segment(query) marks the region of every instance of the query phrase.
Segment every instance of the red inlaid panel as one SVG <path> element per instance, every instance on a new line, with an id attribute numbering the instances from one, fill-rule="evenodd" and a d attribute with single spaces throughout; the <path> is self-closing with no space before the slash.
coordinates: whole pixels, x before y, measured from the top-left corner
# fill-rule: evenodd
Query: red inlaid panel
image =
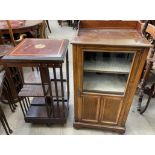
<path id="1" fill-rule="evenodd" d="M 62 57 L 63 54 L 65 50 L 67 45 L 68 45 L 68 41 L 66 40 L 60 40 L 44 39 L 26 39 L 18 45 L 8 56 L 21 56 L 44 57 Z"/>

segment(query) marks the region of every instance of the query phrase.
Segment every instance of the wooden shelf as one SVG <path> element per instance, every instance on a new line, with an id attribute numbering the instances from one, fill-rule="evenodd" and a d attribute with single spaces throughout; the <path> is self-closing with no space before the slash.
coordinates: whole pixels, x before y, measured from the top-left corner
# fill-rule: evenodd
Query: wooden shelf
<path id="1" fill-rule="evenodd" d="M 31 103 L 31 105 L 36 106 L 45 106 L 45 98 L 43 97 L 33 97 L 33 99 Z M 57 102 L 56 98 L 54 98 L 54 102 Z M 66 100 L 65 98 L 64 102 L 68 102 L 67 98 Z M 63 100 L 59 98 L 59 102 L 60 102 Z"/>
<path id="2" fill-rule="evenodd" d="M 57 105 L 54 101 L 54 116 L 51 115 L 49 118 L 47 114 L 47 108 L 46 110 L 47 106 L 46 108 L 45 104 L 44 100 L 45 101 L 43 97 L 37 97 L 33 98 L 33 99 L 31 103 L 31 105 L 27 113 L 26 112 L 25 120 L 26 122 L 37 123 L 56 123 L 54 122 L 60 123 L 58 122 L 63 123 L 65 123 L 68 113 L 68 110 L 66 105 L 65 103 L 65 108 L 63 109 L 62 103 L 63 102 L 59 103 L 59 108 L 57 108 Z M 64 116 L 65 113 L 65 118 Z"/>
<path id="3" fill-rule="evenodd" d="M 125 74 L 129 74 L 130 70 L 131 62 L 123 58 L 111 58 L 105 59 L 105 58 L 101 60 L 92 60 L 88 61 L 88 60 L 84 62 L 84 71 L 87 72 L 93 72 L 108 73 Z"/>
<path id="4" fill-rule="evenodd" d="M 44 97 L 43 89 L 41 84 L 25 84 L 19 93 L 18 96 L 23 97 Z M 59 99 L 62 98 L 61 91 L 61 87 L 60 82 L 57 82 L 58 90 L 58 97 Z M 51 82 L 52 92 L 52 96 L 56 98 L 56 94 L 54 82 Z M 68 97 L 66 97 L 67 95 L 67 87 L 66 82 L 63 82 L 65 99 Z M 50 96 L 48 86 L 45 86 L 47 94 L 47 96 Z"/>
<path id="5" fill-rule="evenodd" d="M 25 117 L 25 121 L 29 123 L 44 123 L 42 124 L 47 123 L 47 124 L 52 123 L 52 124 L 55 123 L 66 123 L 66 120 L 67 116 L 65 117 L 56 118 L 54 117 L 47 117 L 47 113 L 46 108 L 45 106 L 40 107 L 42 106 L 31 106 L 30 109 Z"/>
<path id="6" fill-rule="evenodd" d="M 123 94 L 125 90 L 125 86 L 127 81 L 127 78 L 126 77 L 122 75 L 108 74 L 101 74 L 89 73 L 85 73 L 84 76 L 84 80 L 83 87 L 84 91 L 100 92 L 104 93 L 108 93 Z"/>
<path id="7" fill-rule="evenodd" d="M 23 86 L 23 87 L 19 93 L 18 96 L 25 97 L 37 97 L 38 96 L 43 97 L 44 95 L 43 91 L 42 86 L 41 84 L 26 84 L 24 85 Z M 46 93 L 48 89 L 46 85 Z"/>
<path id="8" fill-rule="evenodd" d="M 33 97 L 33 100 L 31 102 L 31 106 L 45 106 L 45 98 L 43 97 Z"/>

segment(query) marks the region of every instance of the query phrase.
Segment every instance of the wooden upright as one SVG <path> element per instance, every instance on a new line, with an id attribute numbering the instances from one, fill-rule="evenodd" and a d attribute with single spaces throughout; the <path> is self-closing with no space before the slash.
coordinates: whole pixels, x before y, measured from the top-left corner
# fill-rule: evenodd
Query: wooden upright
<path id="1" fill-rule="evenodd" d="M 141 31 L 141 23 L 137 21 L 80 21 L 79 26 L 78 34 L 72 42 L 73 46 L 73 56 L 74 78 L 74 101 L 75 117 L 74 128 L 93 128 L 104 129 L 121 133 L 125 133 L 125 125 L 128 115 L 133 99 L 142 71 L 149 50 L 151 46 L 149 42 L 142 36 Z"/>

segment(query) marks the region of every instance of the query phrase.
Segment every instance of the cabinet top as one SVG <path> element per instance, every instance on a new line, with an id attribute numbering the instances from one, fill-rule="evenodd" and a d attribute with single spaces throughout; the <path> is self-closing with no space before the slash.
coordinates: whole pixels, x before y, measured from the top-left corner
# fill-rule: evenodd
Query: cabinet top
<path id="1" fill-rule="evenodd" d="M 152 45 L 142 36 L 141 31 L 141 23 L 137 21 L 80 21 L 79 26 L 78 33 L 76 37 L 72 40 L 72 44 L 82 44 L 97 45 L 116 46 L 121 46 L 140 47 L 151 47 Z"/>
<path id="2" fill-rule="evenodd" d="M 50 60 L 55 61 L 63 61 L 66 54 L 67 49 L 69 41 L 67 40 L 61 40 L 43 39 L 24 39 L 24 41 L 23 41 L 14 48 L 10 53 L 3 57 L 3 60 L 9 61 L 14 60 L 12 61 L 17 60 L 15 61 L 21 60 L 25 61 L 27 60 L 36 61 L 40 61 L 44 60 L 46 61 Z"/>

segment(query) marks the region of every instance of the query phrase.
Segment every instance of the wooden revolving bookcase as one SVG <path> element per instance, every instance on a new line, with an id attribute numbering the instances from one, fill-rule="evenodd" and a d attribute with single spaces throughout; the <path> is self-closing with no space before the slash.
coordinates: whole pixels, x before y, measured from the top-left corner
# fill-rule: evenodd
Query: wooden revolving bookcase
<path id="1" fill-rule="evenodd" d="M 26 39 L 21 43 L 11 52 L 3 58 L 3 62 L 6 70 L 10 79 L 10 84 L 14 89 L 19 100 L 20 105 L 26 122 L 33 123 L 44 123 L 48 124 L 55 123 L 65 123 L 68 115 L 69 105 L 69 73 L 68 50 L 67 48 L 68 44 L 68 40 L 61 40 L 39 39 Z M 23 82 L 22 87 L 16 84 L 18 80 L 12 71 L 12 67 L 17 67 L 20 71 L 24 67 L 35 67 L 39 68 L 41 83 L 28 83 L 24 82 L 24 77 L 21 71 L 20 73 L 20 77 Z M 31 101 L 30 97 L 33 97 Z"/>

